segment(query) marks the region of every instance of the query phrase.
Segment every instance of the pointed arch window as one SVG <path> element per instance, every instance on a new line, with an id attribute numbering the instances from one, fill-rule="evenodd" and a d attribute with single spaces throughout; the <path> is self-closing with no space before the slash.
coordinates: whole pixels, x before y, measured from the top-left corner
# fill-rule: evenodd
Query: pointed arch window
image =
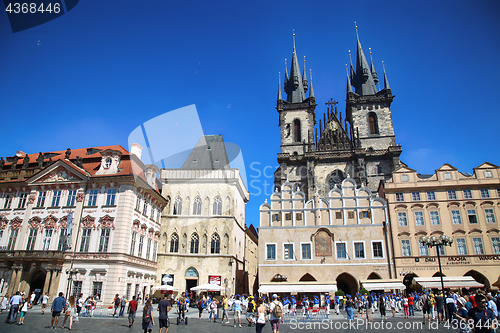
<path id="1" fill-rule="evenodd" d="M 220 252 L 220 238 L 218 234 L 216 233 L 214 233 L 211 239 L 211 253 L 214 254 L 219 254 Z"/>
<path id="2" fill-rule="evenodd" d="M 222 199 L 218 196 L 214 199 L 213 208 L 213 215 L 222 215 Z"/>
<path id="3" fill-rule="evenodd" d="M 179 245 L 179 236 L 175 233 L 171 236 L 170 243 L 170 253 L 178 253 Z"/>
<path id="4" fill-rule="evenodd" d="M 191 236 L 190 253 L 195 254 L 197 254 L 199 250 L 199 236 L 195 233 Z"/>
<path id="5" fill-rule="evenodd" d="M 294 122 L 294 142 L 301 142 L 301 126 L 300 121 L 299 119 L 295 119 Z"/>
<path id="6" fill-rule="evenodd" d="M 198 195 L 194 200 L 193 207 L 193 215 L 201 215 L 202 200 L 201 199 Z"/>
<path id="7" fill-rule="evenodd" d="M 180 197 L 176 197 L 175 201 L 174 202 L 173 211 L 173 215 L 181 215 L 182 211 L 182 199 Z"/>
<path id="8" fill-rule="evenodd" d="M 368 117 L 369 123 L 370 134 L 379 134 L 379 132 L 377 116 L 375 113 L 371 112 L 370 112 Z"/>

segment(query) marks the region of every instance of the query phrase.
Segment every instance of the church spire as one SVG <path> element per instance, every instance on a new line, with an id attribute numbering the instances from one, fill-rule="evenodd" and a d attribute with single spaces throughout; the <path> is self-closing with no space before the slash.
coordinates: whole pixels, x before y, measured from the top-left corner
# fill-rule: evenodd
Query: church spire
<path id="1" fill-rule="evenodd" d="M 390 88 L 386 73 L 385 68 L 385 64 L 383 63 L 384 79 L 384 88 L 385 90 L 389 90 L 392 88 Z"/>
<path id="2" fill-rule="evenodd" d="M 285 85 L 285 91 L 287 95 L 287 101 L 290 103 L 299 103 L 303 102 L 305 98 L 305 94 L 303 82 L 301 76 L 300 69 L 297 57 L 295 45 L 295 33 L 293 33 L 293 50 L 291 68 L 290 72 L 290 76 Z"/>
<path id="3" fill-rule="evenodd" d="M 302 76 L 303 80 L 304 93 L 307 92 L 308 88 L 308 84 L 306 72 L 306 56 L 304 56 L 304 64 Z"/>
<path id="4" fill-rule="evenodd" d="M 282 100 L 281 82 L 280 74 L 279 73 L 279 78 L 278 93 L 277 100 L 280 101 Z"/>
<path id="5" fill-rule="evenodd" d="M 313 86 L 312 75 L 312 70 L 310 70 L 310 84 L 309 97 L 310 99 L 314 99 L 315 98 Z"/>
<path id="6" fill-rule="evenodd" d="M 347 88 L 346 86 L 347 93 L 351 93 L 353 92 L 352 90 L 350 77 L 349 72 L 346 64 L 347 83 Z M 352 64 L 351 62 L 351 66 L 352 68 Z"/>
<path id="7" fill-rule="evenodd" d="M 362 95 L 374 95 L 376 92 L 376 88 L 372 73 L 369 66 L 361 45 L 359 38 L 358 31 L 356 26 L 357 47 L 357 51 L 356 68 L 355 75 L 353 80 L 353 85 L 357 94 Z"/>
<path id="8" fill-rule="evenodd" d="M 370 62 L 371 62 L 370 66 L 370 70 L 374 81 L 375 85 L 377 85 L 379 81 L 377 75 L 373 61 L 371 48 L 369 48 L 370 58 Z"/>

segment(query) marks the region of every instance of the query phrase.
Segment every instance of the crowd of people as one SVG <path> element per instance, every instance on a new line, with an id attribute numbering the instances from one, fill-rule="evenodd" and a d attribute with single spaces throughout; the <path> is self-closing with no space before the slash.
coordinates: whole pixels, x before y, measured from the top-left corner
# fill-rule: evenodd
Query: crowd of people
<path id="1" fill-rule="evenodd" d="M 168 314 L 174 306 L 179 320 L 185 320 L 186 314 L 190 307 L 196 307 L 198 311 L 198 318 L 202 319 L 203 312 L 208 313 L 208 319 L 214 323 L 228 324 L 238 327 L 245 325 L 256 327 L 256 332 L 260 332 L 269 321 L 273 332 L 279 332 L 279 324 L 283 322 L 285 317 L 290 318 L 301 314 L 305 320 L 321 310 L 326 319 L 332 312 L 340 316 L 344 310 L 348 321 L 353 321 L 355 316 L 365 318 L 369 321 L 373 320 L 373 313 L 379 311 L 381 320 L 386 320 L 389 312 L 394 318 L 400 311 L 406 319 L 415 316 L 415 311 L 422 311 L 423 322 L 449 323 L 454 321 L 461 332 L 469 332 L 472 327 L 478 332 L 492 332 L 499 318 L 500 293 L 487 293 L 479 291 L 463 294 L 455 292 L 433 292 L 429 290 L 419 293 L 402 294 L 386 293 L 357 294 L 353 296 L 305 295 L 300 298 L 294 295 L 281 299 L 278 295 L 256 297 L 249 295 L 218 296 L 202 295 L 195 299 L 192 294 L 182 293 L 177 298 L 172 294 L 165 294 L 158 304 L 158 325 L 167 333 L 170 325 Z M 79 321 L 79 316 L 92 316 L 96 305 L 96 299 L 91 296 L 84 299 L 83 294 L 66 299 L 62 292 L 51 303 L 51 328 L 56 328 L 59 323 L 59 318 L 63 316 L 61 328 L 67 327 L 70 331 L 74 323 Z M 28 312 L 36 303 L 37 296 L 33 293 L 28 296 L 18 291 L 13 296 L 5 295 L 0 299 L 0 313 L 8 309 L 7 323 L 22 325 Z M 124 317 L 126 310 L 130 328 L 134 325 L 139 303 L 135 296 L 128 302 L 125 296 L 116 294 L 110 306 L 113 317 Z M 146 296 L 141 323 L 145 333 L 151 332 L 155 324 L 152 299 Z M 39 296 L 38 301 L 41 305 L 41 314 L 44 314 L 49 303 L 49 293 Z M 491 330 L 482 326 L 489 321 Z M 230 313 L 234 319 L 230 321 Z"/>

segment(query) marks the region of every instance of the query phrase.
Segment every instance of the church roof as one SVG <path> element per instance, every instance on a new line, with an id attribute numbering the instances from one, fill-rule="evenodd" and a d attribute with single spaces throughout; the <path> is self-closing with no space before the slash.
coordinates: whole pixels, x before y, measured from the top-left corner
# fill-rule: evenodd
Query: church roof
<path id="1" fill-rule="evenodd" d="M 205 170 L 230 169 L 230 165 L 224 141 L 221 135 L 203 135 L 200 139 L 196 146 L 194 148 L 181 168 L 187 170 Z"/>

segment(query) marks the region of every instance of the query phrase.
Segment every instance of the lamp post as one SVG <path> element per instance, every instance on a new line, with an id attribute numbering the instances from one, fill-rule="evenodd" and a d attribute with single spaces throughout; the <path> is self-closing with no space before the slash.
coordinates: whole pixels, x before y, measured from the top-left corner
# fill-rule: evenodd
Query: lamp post
<path id="1" fill-rule="evenodd" d="M 443 302 L 445 302 L 445 294 L 443 276 L 442 272 L 442 268 L 440 258 L 440 246 L 450 246 L 451 248 L 454 239 L 443 234 L 438 238 L 434 236 L 429 237 L 423 236 L 420 237 L 420 243 L 425 246 L 432 248 L 432 247 L 436 247 L 438 260 L 439 269 L 441 284 L 443 295 Z M 446 318 L 448 318 L 447 307 L 445 303 L 444 305 Z"/>

